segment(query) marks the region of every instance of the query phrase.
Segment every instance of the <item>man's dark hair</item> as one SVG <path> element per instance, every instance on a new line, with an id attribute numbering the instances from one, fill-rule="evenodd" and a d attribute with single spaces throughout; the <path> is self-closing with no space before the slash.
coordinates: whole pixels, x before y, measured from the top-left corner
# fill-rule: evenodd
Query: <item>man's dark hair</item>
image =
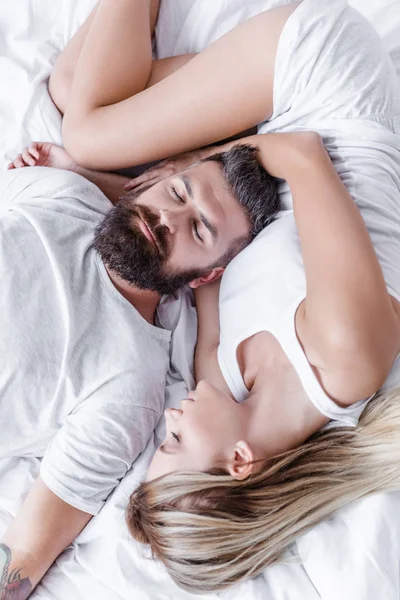
<path id="1" fill-rule="evenodd" d="M 277 186 L 277 180 L 262 167 L 257 158 L 258 149 L 248 144 L 239 144 L 227 151 L 214 154 L 202 160 L 201 162 L 214 161 L 221 165 L 223 174 L 230 186 L 234 195 L 247 214 L 251 229 L 251 238 L 255 237 L 262 230 L 271 223 L 281 207 Z"/>

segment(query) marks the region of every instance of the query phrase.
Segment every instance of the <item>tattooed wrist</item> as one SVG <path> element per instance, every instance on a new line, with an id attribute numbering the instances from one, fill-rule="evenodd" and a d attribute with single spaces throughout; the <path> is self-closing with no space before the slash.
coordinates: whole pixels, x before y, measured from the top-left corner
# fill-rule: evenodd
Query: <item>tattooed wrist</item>
<path id="1" fill-rule="evenodd" d="M 4 544 L 0 544 L 0 600 L 26 600 L 32 591 L 32 585 L 28 577 L 22 577 L 21 574 L 23 568 L 11 568 L 13 558 L 11 549 Z"/>

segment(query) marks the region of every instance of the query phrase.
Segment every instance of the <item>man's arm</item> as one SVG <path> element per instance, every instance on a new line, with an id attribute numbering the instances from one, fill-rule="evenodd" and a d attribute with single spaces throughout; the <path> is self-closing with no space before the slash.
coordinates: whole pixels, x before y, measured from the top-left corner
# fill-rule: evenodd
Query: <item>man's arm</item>
<path id="1" fill-rule="evenodd" d="M 26 600 L 57 557 L 77 536 L 93 516 L 76 509 L 66 503 L 56 496 L 43 482 L 39 476 L 32 488 L 18 514 L 0 541 L 0 600 Z"/>
<path id="2" fill-rule="evenodd" d="M 108 384 L 104 383 L 101 390 L 93 394 L 66 419 L 47 449 L 41 464 L 41 473 L 14 520 L 0 541 L 5 562 L 0 575 L 0 600 L 25 600 L 45 574 L 57 557 L 78 535 L 91 519 L 92 515 L 97 514 L 110 494 L 145 447 L 160 417 L 164 395 L 164 381 L 155 368 L 148 370 L 146 380 L 151 381 L 153 385 L 143 386 L 140 377 L 144 369 L 137 369 L 137 385 L 130 374 L 121 378 L 116 388 L 113 376 Z M 160 410 L 155 410 L 145 405 L 155 394 Z M 11 580 L 16 584 L 20 596 L 10 595 Z M 16 574 L 21 581 L 14 581 Z"/>

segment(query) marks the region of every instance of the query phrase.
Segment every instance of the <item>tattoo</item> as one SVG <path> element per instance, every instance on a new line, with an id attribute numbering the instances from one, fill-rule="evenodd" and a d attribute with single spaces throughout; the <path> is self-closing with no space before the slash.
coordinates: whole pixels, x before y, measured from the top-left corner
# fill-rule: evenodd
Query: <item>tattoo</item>
<path id="1" fill-rule="evenodd" d="M 0 544 L 0 600 L 26 600 L 32 591 L 32 586 L 29 578 L 22 578 L 21 573 L 22 569 L 15 569 L 10 571 L 10 567 L 12 559 L 12 553 L 10 548 L 4 544 Z"/>

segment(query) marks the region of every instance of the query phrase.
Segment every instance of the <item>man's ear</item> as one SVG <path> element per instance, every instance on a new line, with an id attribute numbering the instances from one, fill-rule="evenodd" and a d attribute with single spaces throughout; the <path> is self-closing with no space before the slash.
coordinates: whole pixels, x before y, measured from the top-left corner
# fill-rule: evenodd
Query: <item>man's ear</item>
<path id="1" fill-rule="evenodd" d="M 238 480 L 243 480 L 253 473 L 254 469 L 254 463 L 253 465 L 254 456 L 252 450 L 246 441 L 240 441 L 235 444 L 233 456 L 228 465 L 228 471 L 232 477 Z"/>
<path id="2" fill-rule="evenodd" d="M 216 280 L 221 277 L 224 271 L 224 267 L 216 267 L 201 277 L 193 280 L 188 284 L 191 288 L 195 289 L 201 286 L 212 282 Z"/>

